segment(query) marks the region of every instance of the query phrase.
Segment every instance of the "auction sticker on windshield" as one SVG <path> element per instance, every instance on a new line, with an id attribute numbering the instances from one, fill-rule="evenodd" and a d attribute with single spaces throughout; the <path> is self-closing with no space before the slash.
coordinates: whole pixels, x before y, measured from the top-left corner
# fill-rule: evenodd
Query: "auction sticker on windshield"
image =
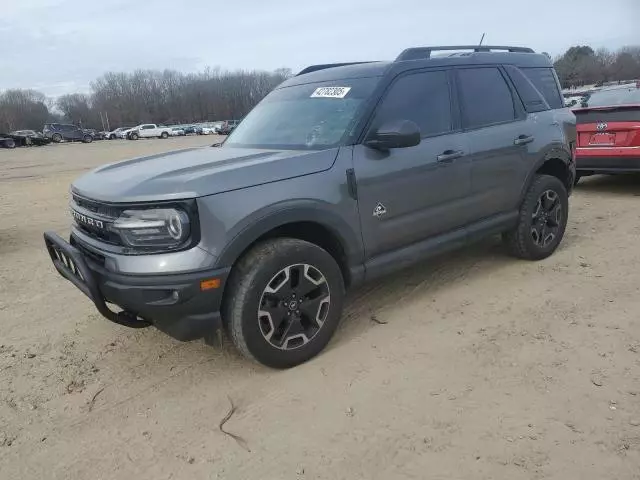
<path id="1" fill-rule="evenodd" d="M 351 89 L 351 87 L 319 87 L 311 94 L 311 98 L 336 98 L 341 99 L 345 97 Z"/>

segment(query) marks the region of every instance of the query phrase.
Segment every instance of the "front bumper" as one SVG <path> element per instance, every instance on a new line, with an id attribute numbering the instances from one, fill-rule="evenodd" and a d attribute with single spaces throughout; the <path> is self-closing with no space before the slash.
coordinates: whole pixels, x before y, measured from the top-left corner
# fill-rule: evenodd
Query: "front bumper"
<path id="1" fill-rule="evenodd" d="M 230 269 L 223 269 L 193 273 L 169 275 L 123 275 L 112 272 L 97 264 L 79 248 L 70 244 L 53 232 L 45 232 L 44 239 L 48 252 L 57 271 L 91 299 L 100 313 L 110 321 L 132 328 L 142 328 L 152 325 L 172 337 L 182 341 L 188 341 L 211 336 L 220 326 L 220 310 L 224 285 Z M 202 281 L 209 281 L 218 287 L 203 290 Z M 123 309 L 115 313 L 107 304 L 115 305 Z"/>

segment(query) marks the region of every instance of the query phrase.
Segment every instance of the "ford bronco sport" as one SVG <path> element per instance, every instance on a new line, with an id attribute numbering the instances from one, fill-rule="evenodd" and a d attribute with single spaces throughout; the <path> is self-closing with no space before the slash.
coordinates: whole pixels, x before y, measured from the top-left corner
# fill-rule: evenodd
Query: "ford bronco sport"
<path id="1" fill-rule="evenodd" d="M 51 232 L 44 233 L 46 246 L 57 271 L 87 295 L 106 319 L 134 328 L 152 325 L 180 340 L 207 338 L 222 324 L 243 355 L 273 367 L 290 367 L 310 359 L 325 347 L 339 323 L 346 288 L 447 250 L 461 247 L 479 238 L 500 233 L 512 255 L 535 261 L 552 255 L 563 237 L 568 216 L 568 197 L 576 175 L 570 144 L 575 141 L 575 118 L 563 104 L 557 77 L 548 58 L 525 47 L 456 46 L 406 49 L 395 61 L 309 66 L 267 95 L 220 146 L 188 149 L 103 166 L 72 183 L 70 208 L 74 221 L 68 242 Z"/>

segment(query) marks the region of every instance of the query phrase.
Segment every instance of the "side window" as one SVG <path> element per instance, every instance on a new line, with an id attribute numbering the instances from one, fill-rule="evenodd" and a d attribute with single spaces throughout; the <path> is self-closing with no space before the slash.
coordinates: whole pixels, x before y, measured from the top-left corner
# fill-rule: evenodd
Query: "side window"
<path id="1" fill-rule="evenodd" d="M 519 68 L 511 65 L 507 65 L 504 67 L 514 85 L 518 94 L 524 105 L 525 109 L 528 113 L 533 113 L 548 110 L 549 106 L 543 96 Z"/>
<path id="2" fill-rule="evenodd" d="M 152 129 L 155 127 L 152 125 L 144 125 L 140 128 L 143 129 Z"/>
<path id="3" fill-rule="evenodd" d="M 509 87 L 498 68 L 493 67 L 458 69 L 458 77 L 464 123 L 466 128 L 477 128 L 494 124 L 512 121 L 516 118 L 512 95 Z"/>
<path id="4" fill-rule="evenodd" d="M 452 131 L 452 119 L 450 93 L 447 71 L 431 71 L 411 74 L 401 77 L 393 83 L 386 95 L 377 113 L 372 128 L 376 128 L 386 121 L 401 120 L 410 120 L 418 124 L 422 137 L 446 133 Z"/>
<path id="5" fill-rule="evenodd" d="M 563 98 L 559 90 L 557 80 L 552 68 L 523 68 L 522 71 L 544 97 L 549 105 L 552 109 L 563 108 L 564 104 Z"/>

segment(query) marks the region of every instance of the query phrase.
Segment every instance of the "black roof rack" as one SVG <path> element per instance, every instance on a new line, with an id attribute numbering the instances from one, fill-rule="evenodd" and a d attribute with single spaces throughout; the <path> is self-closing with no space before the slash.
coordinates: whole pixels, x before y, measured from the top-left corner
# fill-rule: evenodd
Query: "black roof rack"
<path id="1" fill-rule="evenodd" d="M 324 64 L 312 65 L 305 68 L 295 75 L 297 76 L 325 69 L 358 64 L 370 63 L 372 62 L 366 62 L 360 61 L 362 62 L 352 62 L 340 63 Z"/>
<path id="2" fill-rule="evenodd" d="M 504 46 L 478 45 L 463 45 L 461 46 L 443 46 L 421 47 L 410 48 L 406 49 L 397 57 L 395 61 L 413 60 L 420 59 L 426 59 L 430 58 L 432 52 L 437 51 L 468 50 L 475 52 L 481 52 L 502 51 L 524 53 L 535 53 L 533 49 L 526 47 Z"/>

